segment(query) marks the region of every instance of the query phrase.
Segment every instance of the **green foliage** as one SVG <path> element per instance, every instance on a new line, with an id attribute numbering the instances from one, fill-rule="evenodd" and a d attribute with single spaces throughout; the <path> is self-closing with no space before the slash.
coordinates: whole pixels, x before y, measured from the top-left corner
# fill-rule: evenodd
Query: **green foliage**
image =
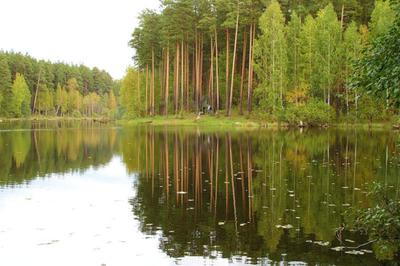
<path id="1" fill-rule="evenodd" d="M 124 109 L 124 115 L 129 118 L 135 117 L 139 117 L 144 108 L 142 101 L 142 91 L 138 86 L 140 82 L 138 79 L 140 79 L 140 74 L 136 70 L 132 68 L 128 68 L 125 76 L 122 82 L 121 87 L 120 95 L 121 99 L 121 104 Z"/>
<path id="2" fill-rule="evenodd" d="M 30 115 L 30 105 L 31 95 L 27 84 L 23 75 L 22 75 L 18 73 L 17 74 L 12 87 L 13 97 L 11 98 L 12 112 L 13 116 L 16 117 L 25 117 Z"/>
<path id="3" fill-rule="evenodd" d="M 358 112 L 358 117 L 371 123 L 374 121 L 378 121 L 384 119 L 385 117 L 385 112 L 382 110 L 385 110 L 385 105 L 383 101 L 378 99 L 375 99 L 369 95 L 364 95 L 360 97 Z"/>
<path id="4" fill-rule="evenodd" d="M 386 34 L 389 30 L 393 23 L 396 15 L 394 11 L 390 6 L 390 1 L 388 0 L 376 0 L 375 3 L 375 7 L 371 15 L 371 19 L 369 25 L 372 39 L 375 39 L 382 35 Z"/>
<path id="5" fill-rule="evenodd" d="M 0 115 L 8 117 L 12 116 L 12 107 L 10 99 L 12 99 L 12 91 L 11 76 L 8 64 L 5 58 L 0 58 L 0 93 L 2 101 L 0 101 Z"/>
<path id="6" fill-rule="evenodd" d="M 388 100 L 388 104 L 395 106 L 400 106 L 400 66 L 399 62 L 400 54 L 400 4 L 396 4 L 394 8 L 396 15 L 395 21 L 386 34 L 381 35 L 376 38 L 364 53 L 364 57 L 359 60 L 356 64 L 354 73 L 352 77 L 351 84 L 352 88 L 356 89 L 360 88 L 365 90 L 372 94 L 384 99 Z"/>
<path id="7" fill-rule="evenodd" d="M 323 101 L 316 99 L 311 99 L 307 104 L 297 105 L 292 104 L 288 106 L 284 113 L 284 120 L 292 125 L 299 125 L 302 121 L 305 125 L 314 126 L 321 126 L 329 124 L 332 120 L 334 116 L 334 109 Z"/>
<path id="8" fill-rule="evenodd" d="M 95 67 L 91 69 L 85 66 L 68 65 L 63 63 L 52 63 L 41 60 L 39 61 L 27 55 L 23 55 L 19 53 L 0 51 L 0 115 L 11 118 L 16 117 L 24 117 L 29 116 L 31 112 L 43 115 L 54 115 L 61 116 L 72 113 L 75 110 L 82 112 L 82 97 L 92 92 L 97 93 L 102 98 L 107 98 L 112 88 L 118 91 L 118 85 L 112 79 L 108 73 Z M 96 109 L 99 113 L 108 106 L 108 102 L 102 101 L 102 107 Z M 14 80 L 14 86 L 10 85 L 12 80 Z M 75 91 L 70 94 L 69 91 Z"/>
<path id="9" fill-rule="evenodd" d="M 261 34 L 256 41 L 254 49 L 255 57 L 255 63 L 254 67 L 259 80 L 259 84 L 255 92 L 261 109 L 274 112 L 279 108 L 283 108 L 283 94 L 287 84 L 287 45 L 285 35 L 285 19 L 280 8 L 279 4 L 276 0 L 272 0 L 265 12 L 261 15 L 259 25 L 261 32 Z"/>
<path id="10" fill-rule="evenodd" d="M 391 260 L 400 251 L 400 202 L 389 195 L 393 192 L 389 188 L 380 183 L 374 183 L 369 195 L 369 197 L 373 198 L 376 203 L 373 207 L 366 209 L 354 209 L 347 213 L 347 218 L 353 228 L 363 233 L 367 234 L 369 238 L 375 242 L 373 246 L 377 258 L 381 260 Z"/>

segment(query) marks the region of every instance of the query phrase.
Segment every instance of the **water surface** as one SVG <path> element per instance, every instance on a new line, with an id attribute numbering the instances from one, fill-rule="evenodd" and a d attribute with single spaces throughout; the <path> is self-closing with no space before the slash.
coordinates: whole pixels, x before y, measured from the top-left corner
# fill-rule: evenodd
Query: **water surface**
<path id="1" fill-rule="evenodd" d="M 351 207 L 367 207 L 373 204 L 366 194 L 372 181 L 381 181 L 393 190 L 393 197 L 398 198 L 400 192 L 398 134 L 390 131 L 350 131 L 336 130 L 314 131 L 223 131 L 219 132 L 188 128 L 141 127 L 124 129 L 106 125 L 74 123 L 0 125 L 0 265 L 187 265 L 264 264 L 379 265 L 367 248 L 365 255 L 357 256 L 330 250 L 339 245 L 356 246 L 366 241 L 366 237 L 345 231 L 341 244 L 335 235 L 335 230 L 344 222 L 342 213 Z"/>

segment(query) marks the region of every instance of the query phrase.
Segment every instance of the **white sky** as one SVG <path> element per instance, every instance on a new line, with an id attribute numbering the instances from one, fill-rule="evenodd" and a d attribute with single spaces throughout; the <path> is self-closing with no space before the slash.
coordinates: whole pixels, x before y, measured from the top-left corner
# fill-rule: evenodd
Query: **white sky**
<path id="1" fill-rule="evenodd" d="M 158 9 L 160 0 L 0 0 L 0 50 L 13 50 L 17 52 L 27 53 L 36 58 L 54 61 L 62 61 L 67 63 L 84 64 L 90 67 L 96 66 L 109 72 L 113 77 L 118 79 L 122 77 L 128 65 L 133 64 L 132 58 L 134 51 L 127 46 L 133 30 L 137 24 L 137 15 L 145 8 Z"/>

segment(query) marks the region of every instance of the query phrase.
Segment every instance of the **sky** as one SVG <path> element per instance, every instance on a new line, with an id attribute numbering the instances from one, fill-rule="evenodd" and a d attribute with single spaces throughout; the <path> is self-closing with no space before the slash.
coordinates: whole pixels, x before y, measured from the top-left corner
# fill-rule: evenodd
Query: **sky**
<path id="1" fill-rule="evenodd" d="M 122 78 L 127 67 L 133 64 L 132 57 L 135 51 L 128 46 L 132 31 L 138 24 L 137 15 L 146 8 L 159 9 L 159 0 L 33 0 L 1 0 L 0 29 L 0 50 L 27 53 L 35 58 L 49 60 L 53 62 L 61 61 L 66 63 L 81 64 L 106 70 L 116 79 Z"/>

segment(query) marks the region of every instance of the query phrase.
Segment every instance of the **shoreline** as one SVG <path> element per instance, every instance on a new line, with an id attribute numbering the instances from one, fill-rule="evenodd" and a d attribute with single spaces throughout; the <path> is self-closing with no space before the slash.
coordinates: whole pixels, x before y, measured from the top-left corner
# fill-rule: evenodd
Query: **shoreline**
<path id="1" fill-rule="evenodd" d="M 370 123 L 360 122 L 356 123 L 340 122 L 336 122 L 323 126 L 316 126 L 312 127 L 306 126 L 302 127 L 296 126 L 283 122 L 271 122 L 259 119 L 249 118 L 242 116 L 227 117 L 223 115 L 219 116 L 212 116 L 206 115 L 199 118 L 194 115 L 187 115 L 180 117 L 173 115 L 167 116 L 169 117 L 161 116 L 147 117 L 131 119 L 112 119 L 105 117 L 56 117 L 34 116 L 26 118 L 0 118 L 0 123 L 27 122 L 69 122 L 90 121 L 102 123 L 115 123 L 121 126 L 138 126 L 143 125 L 164 126 L 197 127 L 217 128 L 240 129 L 302 129 L 325 129 L 329 128 L 346 129 L 382 130 L 399 130 L 398 126 L 388 122 L 378 122 Z"/>
<path id="2" fill-rule="evenodd" d="M 221 127 L 243 129 L 298 129 L 302 128 L 307 129 L 325 129 L 329 128 L 346 129 L 385 130 L 397 130 L 397 128 L 392 124 L 388 122 L 383 122 L 367 123 L 361 122 L 357 123 L 339 122 L 334 122 L 325 126 L 303 126 L 303 127 L 291 125 L 284 122 L 271 122 L 259 119 L 234 116 L 230 118 L 225 116 L 203 116 L 198 118 L 194 115 L 187 115 L 183 117 L 179 117 L 172 115 L 167 117 L 163 116 L 159 116 L 131 119 L 123 119 L 115 121 L 120 125 L 125 126 L 149 125 L 158 126 L 187 126 L 208 127 L 210 128 Z"/>

